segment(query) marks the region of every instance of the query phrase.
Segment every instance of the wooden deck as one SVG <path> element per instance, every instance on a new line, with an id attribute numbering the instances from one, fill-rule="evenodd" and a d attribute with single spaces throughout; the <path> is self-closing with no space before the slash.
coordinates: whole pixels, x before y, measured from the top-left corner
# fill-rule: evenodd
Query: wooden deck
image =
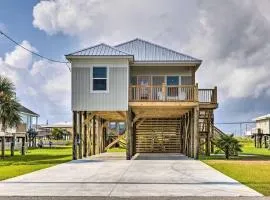
<path id="1" fill-rule="evenodd" d="M 150 86 L 135 85 L 131 85 L 129 89 L 129 105 L 135 110 L 146 109 L 150 109 L 161 110 L 165 108 L 167 112 L 171 113 L 170 110 L 171 108 L 173 112 L 177 112 L 180 110 L 184 110 L 196 107 L 198 106 L 203 109 L 215 109 L 218 107 L 217 98 L 217 88 L 211 89 L 198 89 L 198 85 L 184 85 L 168 86 L 164 85 L 156 86 L 148 85 Z"/>

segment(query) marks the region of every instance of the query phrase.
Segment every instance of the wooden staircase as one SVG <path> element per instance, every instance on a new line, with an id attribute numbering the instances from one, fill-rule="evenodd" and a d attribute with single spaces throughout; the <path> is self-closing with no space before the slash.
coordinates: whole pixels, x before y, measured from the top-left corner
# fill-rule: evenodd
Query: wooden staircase
<path id="1" fill-rule="evenodd" d="M 216 140 L 220 135 L 224 135 L 225 133 L 215 126 L 214 125 L 214 119 L 213 110 L 211 109 L 204 109 L 199 111 L 199 124 L 200 144 L 200 148 L 201 152 L 199 153 L 203 154 L 210 155 L 210 151 L 213 151 L 213 145 L 215 145 Z"/>

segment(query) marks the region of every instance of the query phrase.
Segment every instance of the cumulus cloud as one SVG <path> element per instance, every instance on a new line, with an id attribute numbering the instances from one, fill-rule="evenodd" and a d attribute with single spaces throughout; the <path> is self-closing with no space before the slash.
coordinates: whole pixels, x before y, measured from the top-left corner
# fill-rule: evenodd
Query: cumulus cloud
<path id="1" fill-rule="evenodd" d="M 5 58 L 5 63 L 15 68 L 25 68 L 29 67 L 31 62 L 32 62 L 32 54 L 31 54 L 20 47 L 18 46 L 16 46 L 14 50 L 14 51 L 6 53 Z M 37 50 L 35 48 L 31 46 L 29 42 L 24 40 L 21 44 L 21 45 L 30 50 L 35 51 Z"/>
<path id="2" fill-rule="evenodd" d="M 218 86 L 219 98 L 222 114 L 217 114 L 225 118 L 230 112 L 234 116 L 249 116 L 267 112 L 263 107 L 256 107 L 257 110 L 251 110 L 253 104 L 264 105 L 270 94 L 270 73 L 269 69 L 270 49 L 270 4 L 268 0 L 252 1 L 254 0 L 240 1 L 236 0 L 220 1 L 213 0 L 203 1 L 152 0 L 124 1 L 117 0 L 113 1 L 63 0 L 65 1 L 56 0 L 52 1 L 41 1 L 33 8 L 33 25 L 51 35 L 60 34 L 71 36 L 79 39 L 81 46 L 87 46 L 94 43 L 105 42 L 112 44 L 139 37 L 155 42 L 202 59 L 203 63 L 197 73 L 197 78 L 201 87 L 209 87 Z M 247 106 L 242 110 L 237 109 L 244 99 Z"/>
<path id="3" fill-rule="evenodd" d="M 259 8 L 260 2 L 248 1 L 243 2 L 235 1 L 228 1 L 224 2 L 216 1 L 201 1 L 199 4 L 199 16 L 198 20 L 194 25 L 193 33 L 190 42 L 185 46 L 186 50 L 196 56 L 203 58 L 204 62 L 198 74 L 199 82 L 207 86 L 215 84 L 219 86 L 222 97 L 221 100 L 225 100 L 228 98 L 240 98 L 247 97 L 256 98 L 265 93 L 266 89 L 270 86 L 270 73 L 268 64 L 270 59 L 269 50 L 270 52 L 270 24 L 264 14 Z M 270 11 L 270 7 L 268 7 L 268 12 Z M 214 72 L 215 76 L 211 76 Z"/>
<path id="4" fill-rule="evenodd" d="M 115 43 L 134 38 L 139 37 L 148 39 L 157 40 L 162 43 L 173 42 L 167 38 L 173 36 L 176 38 L 184 38 L 188 35 L 183 31 L 188 25 L 187 21 L 196 16 L 196 5 L 194 1 L 186 1 L 170 0 L 166 1 L 160 0 L 147 0 L 130 1 L 114 0 L 116 1 L 78 0 L 74 1 L 70 0 L 57 0 L 53 1 L 42 1 L 35 6 L 33 10 L 33 25 L 51 35 L 59 33 L 70 36 L 74 36 L 80 40 L 83 47 L 93 43 L 103 41 L 101 42 Z"/>
<path id="5" fill-rule="evenodd" d="M 70 73 L 64 64 L 52 63 L 42 59 L 40 60 L 34 60 L 30 53 L 17 46 L 16 46 L 13 51 L 6 53 L 4 58 L 0 58 L 0 74 L 9 78 L 15 83 L 17 95 L 22 104 L 40 114 L 42 123 L 48 119 L 53 122 L 60 120 L 64 120 L 69 121 L 71 116 L 70 113 Z M 28 41 L 24 41 L 20 44 L 29 49 L 36 51 L 36 50 Z"/>

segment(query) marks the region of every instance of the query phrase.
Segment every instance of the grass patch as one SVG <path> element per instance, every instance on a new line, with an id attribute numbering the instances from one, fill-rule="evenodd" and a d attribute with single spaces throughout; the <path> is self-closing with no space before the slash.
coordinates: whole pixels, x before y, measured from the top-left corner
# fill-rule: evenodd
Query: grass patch
<path id="1" fill-rule="evenodd" d="M 269 196 L 270 194 L 270 150 L 263 148 L 259 149 L 254 147 L 253 141 L 245 139 L 246 140 L 240 140 L 243 146 L 242 148 L 243 152 L 238 155 L 240 156 L 231 157 L 231 160 L 226 160 L 223 155 L 214 155 L 209 157 L 201 156 L 200 159 L 205 163 L 225 174 L 263 194 Z"/>
<path id="2" fill-rule="evenodd" d="M 113 147 L 115 148 L 111 148 L 106 151 L 108 152 L 126 152 L 126 149 L 125 148 L 117 147 Z"/>
<path id="3" fill-rule="evenodd" d="M 41 169 L 53 166 L 62 163 L 69 161 L 72 159 L 71 154 L 71 147 L 67 146 L 63 147 L 44 148 L 40 149 L 28 149 L 28 150 L 25 156 L 21 156 L 19 151 L 15 151 L 15 153 L 14 157 L 9 156 L 9 154 L 5 154 L 7 155 L 4 159 L 0 159 L 0 180 L 2 180 L 10 178 L 35 171 Z"/>

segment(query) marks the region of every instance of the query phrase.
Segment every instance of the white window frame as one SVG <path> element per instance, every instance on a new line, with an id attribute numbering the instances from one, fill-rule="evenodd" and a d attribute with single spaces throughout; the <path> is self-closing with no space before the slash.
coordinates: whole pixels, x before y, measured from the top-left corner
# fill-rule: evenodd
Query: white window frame
<path id="1" fill-rule="evenodd" d="M 90 86 L 91 86 L 90 88 L 90 92 L 93 93 L 109 93 L 109 67 L 107 66 L 102 65 L 98 65 L 98 66 L 95 65 L 91 67 L 91 71 Z M 94 88 L 94 79 L 106 79 L 106 90 L 96 90 L 92 89 Z M 93 69 L 96 68 L 100 68 L 98 67 L 106 68 L 106 78 L 94 78 L 93 75 Z"/>

